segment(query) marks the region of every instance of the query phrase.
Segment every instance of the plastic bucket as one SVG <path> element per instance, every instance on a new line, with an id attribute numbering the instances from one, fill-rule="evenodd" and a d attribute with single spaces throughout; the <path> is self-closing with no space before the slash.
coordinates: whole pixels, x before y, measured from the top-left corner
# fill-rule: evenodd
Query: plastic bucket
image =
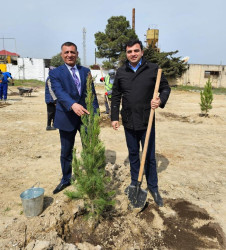
<path id="1" fill-rule="evenodd" d="M 20 194 L 20 195 L 22 202 L 24 213 L 27 217 L 31 217 L 39 215 L 43 210 L 44 191 L 44 189 L 39 187 L 33 187 L 31 188 L 26 190 Z"/>

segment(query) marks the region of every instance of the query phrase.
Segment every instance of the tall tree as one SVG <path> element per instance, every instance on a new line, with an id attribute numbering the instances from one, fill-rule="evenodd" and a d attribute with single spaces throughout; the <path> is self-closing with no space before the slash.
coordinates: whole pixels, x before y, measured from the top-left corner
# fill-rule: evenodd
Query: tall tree
<path id="1" fill-rule="evenodd" d="M 136 33 L 135 32 L 130 26 L 129 21 L 126 20 L 126 17 L 122 16 L 112 16 L 108 21 L 107 25 L 106 26 L 105 32 L 97 32 L 95 35 L 95 42 L 97 46 L 98 50 L 95 55 L 99 58 L 107 58 L 108 60 L 107 62 L 103 62 L 104 66 L 105 64 L 107 68 L 113 67 L 115 68 L 119 62 L 121 53 L 123 52 L 125 48 L 124 47 L 127 42 L 132 39 L 136 39 L 137 37 Z"/>
<path id="2" fill-rule="evenodd" d="M 158 64 L 162 69 L 165 76 L 169 79 L 175 79 L 182 76 L 182 75 L 187 69 L 187 64 L 179 57 L 175 57 L 174 55 L 178 53 L 178 51 L 166 52 L 160 52 L 155 49 L 150 45 L 148 48 L 144 49 L 144 55 L 147 60 L 154 63 Z"/>

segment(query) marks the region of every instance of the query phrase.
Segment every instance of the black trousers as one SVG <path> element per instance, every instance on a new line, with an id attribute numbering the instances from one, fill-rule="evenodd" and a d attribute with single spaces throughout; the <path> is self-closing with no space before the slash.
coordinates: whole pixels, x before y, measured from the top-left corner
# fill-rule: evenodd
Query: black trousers
<path id="1" fill-rule="evenodd" d="M 140 166 L 140 158 L 139 154 L 140 148 L 140 141 L 143 149 L 145 140 L 146 132 L 146 130 L 135 131 L 130 129 L 124 128 L 129 155 L 130 166 L 131 178 L 131 185 L 136 185 L 137 183 Z M 153 122 L 151 133 L 149 140 L 146 158 L 145 165 L 145 172 L 148 188 L 153 191 L 157 191 L 158 189 L 158 180 L 156 164 L 155 153 L 155 122 Z"/>
<path id="2" fill-rule="evenodd" d="M 53 103 L 48 103 L 47 106 L 47 126 L 51 126 L 52 123 L 53 125 L 55 115 L 56 107 L 57 106 Z"/>

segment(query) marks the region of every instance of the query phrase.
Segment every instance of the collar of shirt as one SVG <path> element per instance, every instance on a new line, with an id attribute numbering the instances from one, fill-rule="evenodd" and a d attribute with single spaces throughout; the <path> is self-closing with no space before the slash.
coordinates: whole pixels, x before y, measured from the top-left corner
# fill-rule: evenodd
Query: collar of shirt
<path id="1" fill-rule="evenodd" d="M 80 77 L 79 72 L 76 65 L 73 66 L 75 67 L 72 67 L 68 65 L 65 63 L 65 64 L 73 78 L 73 74 L 71 68 L 75 68 L 75 73 L 79 79 L 80 81 L 81 83 L 81 81 Z"/>
<path id="2" fill-rule="evenodd" d="M 135 66 L 137 67 L 133 67 L 129 62 L 129 67 L 135 72 L 136 72 L 138 68 L 139 68 L 142 63 L 142 58 L 141 58 L 137 65 Z"/>

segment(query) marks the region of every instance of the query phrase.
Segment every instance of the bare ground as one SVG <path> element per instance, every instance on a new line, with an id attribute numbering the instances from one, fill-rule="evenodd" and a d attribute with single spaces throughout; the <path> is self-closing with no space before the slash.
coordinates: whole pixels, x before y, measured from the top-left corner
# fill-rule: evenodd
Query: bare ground
<path id="1" fill-rule="evenodd" d="M 199 106 L 200 96 L 198 92 L 184 92 L 172 91 L 169 101 L 165 109 L 156 111 L 156 155 L 157 159 L 160 191 L 164 199 L 165 204 L 163 208 L 158 208 L 149 194 L 147 204 L 144 210 L 139 213 L 128 209 L 128 201 L 123 191 L 130 181 L 128 156 L 122 125 L 118 132 L 111 129 L 109 119 L 104 113 L 103 96 L 104 90 L 102 86 L 96 86 L 101 112 L 101 138 L 105 145 L 107 162 L 106 169 L 112 176 L 112 186 L 116 191 L 116 206 L 114 211 L 107 213 L 94 232 L 89 226 L 89 222 L 83 221 L 81 201 L 69 201 L 63 192 L 53 196 L 52 191 L 59 182 L 61 177 L 59 158 L 60 152 L 59 131 L 46 131 L 46 106 L 44 102 L 44 88 L 39 88 L 30 97 L 14 95 L 18 92 L 16 87 L 10 87 L 9 95 L 7 104 L 0 103 L 0 165 L 0 249 L 226 249 L 225 235 L 226 231 L 226 168 L 226 128 L 225 95 L 214 95 L 213 107 L 208 118 L 199 117 L 200 110 Z M 44 209 L 41 215 L 29 219 L 24 215 L 20 195 L 25 190 L 38 183 L 45 189 L 44 204 Z M 80 137 L 77 136 L 75 145 L 78 149 L 78 156 L 81 149 Z M 144 180 L 142 188 L 147 188 Z"/>

